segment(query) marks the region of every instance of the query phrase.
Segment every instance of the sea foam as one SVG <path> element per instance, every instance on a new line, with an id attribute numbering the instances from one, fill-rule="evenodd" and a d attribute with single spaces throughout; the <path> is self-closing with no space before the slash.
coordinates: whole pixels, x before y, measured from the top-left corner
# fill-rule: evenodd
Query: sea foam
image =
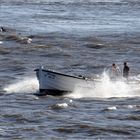
<path id="1" fill-rule="evenodd" d="M 21 80 L 19 80 L 9 85 L 5 86 L 4 91 L 7 93 L 34 93 L 38 91 L 39 87 L 39 86 L 38 82 L 36 78 L 28 77 L 24 78 L 21 78 Z"/>
<path id="2" fill-rule="evenodd" d="M 109 76 L 105 73 L 103 73 L 100 79 L 100 81 L 98 80 L 99 81 L 94 80 L 90 86 L 89 83 L 87 88 L 85 85 L 81 85 L 81 86 L 76 88 L 74 92 L 65 96 L 72 98 L 104 98 L 121 97 L 133 97 L 140 96 L 139 91 L 140 93 L 140 83 L 133 83 L 129 84 L 123 80 L 122 79 L 115 81 L 110 80 Z M 38 92 L 39 88 L 39 84 L 37 78 L 33 77 L 27 77 L 25 78 L 21 78 L 21 80 L 19 80 L 5 87 L 4 90 L 7 93 L 34 93 Z M 94 81 L 94 85 L 93 83 Z"/>
<path id="3" fill-rule="evenodd" d="M 90 88 L 85 88 L 85 86 L 77 87 L 73 93 L 67 96 L 74 98 L 104 98 L 121 97 L 133 97 L 140 96 L 139 92 L 140 90 L 140 84 L 138 83 L 136 83 L 128 84 L 127 81 L 120 79 L 116 81 L 114 81 L 110 80 L 109 76 L 104 72 L 101 77 L 100 81 L 94 81 L 94 85 L 92 84 Z"/>

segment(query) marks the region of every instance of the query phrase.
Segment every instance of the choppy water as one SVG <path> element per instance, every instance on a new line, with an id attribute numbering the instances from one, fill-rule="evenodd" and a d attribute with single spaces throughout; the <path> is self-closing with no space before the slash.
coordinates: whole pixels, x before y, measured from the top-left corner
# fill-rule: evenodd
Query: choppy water
<path id="1" fill-rule="evenodd" d="M 0 139 L 34 139 L 77 139 L 139 139 L 140 137 L 140 75 L 140 62 L 139 58 L 140 54 L 140 33 L 139 29 L 140 21 L 140 2 L 136 0 L 60 0 L 0 0 L 0 26 L 4 27 L 5 31 L 0 33 L 0 108 Z M 90 77 L 102 77 L 102 84 L 95 84 L 94 90 L 86 89 L 78 89 L 70 95 L 63 97 L 39 97 L 32 95 L 38 91 L 38 83 L 35 74 L 34 69 L 41 65 L 45 65 L 49 69 L 51 69 L 72 74 L 81 74 Z M 122 69 L 123 61 L 128 61 L 131 71 L 131 78 L 136 79 L 138 83 L 130 85 L 121 81 L 115 83 L 111 82 L 103 72 L 105 68 L 109 67 L 114 61 Z"/>

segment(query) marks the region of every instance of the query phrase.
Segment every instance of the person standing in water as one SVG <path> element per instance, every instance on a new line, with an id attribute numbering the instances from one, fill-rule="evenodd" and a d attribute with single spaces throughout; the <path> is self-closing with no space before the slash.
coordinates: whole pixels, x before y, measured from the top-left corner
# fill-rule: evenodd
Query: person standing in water
<path id="1" fill-rule="evenodd" d="M 121 72 L 120 71 L 119 67 L 117 67 L 115 63 L 113 63 L 111 69 L 111 78 L 115 79 L 114 78 L 116 79 L 117 78 L 119 77 Z"/>
<path id="2" fill-rule="evenodd" d="M 128 78 L 130 69 L 127 64 L 127 62 L 124 62 L 123 75 L 123 77 Z"/>

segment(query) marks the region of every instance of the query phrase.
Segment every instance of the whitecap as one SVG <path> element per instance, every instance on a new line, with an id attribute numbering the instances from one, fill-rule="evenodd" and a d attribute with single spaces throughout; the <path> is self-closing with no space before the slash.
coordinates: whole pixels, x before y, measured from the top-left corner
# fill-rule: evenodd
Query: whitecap
<path id="1" fill-rule="evenodd" d="M 6 85 L 3 90 L 8 94 L 11 93 L 35 93 L 37 92 L 39 88 L 39 84 L 37 79 L 35 78 L 29 77 L 25 77 L 27 78 L 21 78 L 21 80 L 16 81 L 13 83 L 9 85 Z"/>
<path id="2" fill-rule="evenodd" d="M 56 103 L 58 104 L 52 105 L 48 108 L 55 109 L 64 109 L 68 107 L 68 104 L 66 103 Z"/>
<path id="3" fill-rule="evenodd" d="M 68 106 L 68 104 L 66 103 L 58 103 L 57 106 L 63 108 L 67 108 Z"/>
<path id="4" fill-rule="evenodd" d="M 139 91 L 140 93 L 140 88 L 139 86 L 140 84 L 135 82 L 136 83 L 133 83 L 129 82 L 129 83 L 125 80 L 121 78 L 116 80 L 117 81 L 112 81 L 109 77 L 107 73 L 104 72 L 101 76 L 100 79 L 94 80 L 93 83 L 90 84 L 89 87 L 85 87 L 85 85 L 82 85 L 76 88 L 74 92 L 68 95 L 68 97 L 73 98 L 115 98 L 113 97 L 117 98 L 132 97 L 140 96 Z"/>
<path id="5" fill-rule="evenodd" d="M 134 108 L 134 105 L 128 105 L 127 107 L 131 109 Z"/>
<path id="6" fill-rule="evenodd" d="M 115 106 L 111 106 L 113 107 L 109 107 L 106 109 L 111 110 L 117 110 L 117 107 Z"/>

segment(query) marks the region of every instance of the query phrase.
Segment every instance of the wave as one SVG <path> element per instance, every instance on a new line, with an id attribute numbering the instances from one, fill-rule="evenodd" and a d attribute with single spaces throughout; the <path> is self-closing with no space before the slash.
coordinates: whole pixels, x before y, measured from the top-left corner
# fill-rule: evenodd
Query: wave
<path id="1" fill-rule="evenodd" d="M 18 4 L 21 3 L 116 3 L 127 2 L 127 0 L 3 0 L 0 2 L 7 3 L 5 2 L 18 3 Z M 131 2 L 131 0 L 128 1 Z"/>
<path id="2" fill-rule="evenodd" d="M 75 98 L 103 98 L 124 97 L 122 98 L 129 97 L 140 97 L 140 93 L 139 95 L 140 89 L 140 81 L 138 81 L 139 76 L 137 76 L 137 81 L 135 82 L 128 82 L 121 79 L 114 81 L 110 80 L 109 76 L 105 73 L 103 73 L 101 79 L 94 79 L 94 83 L 93 81 L 92 84 L 90 82 L 88 87 L 86 87 L 83 85 L 77 87 L 73 93 L 66 95 L 66 97 Z M 33 77 L 26 77 L 11 84 L 6 86 L 4 89 L 5 93 L 34 93 L 38 92 L 39 88 L 39 84 L 37 78 Z"/>
<path id="3" fill-rule="evenodd" d="M 77 87 L 73 93 L 67 96 L 74 98 L 111 98 L 115 97 L 119 98 L 130 97 L 135 97 L 140 96 L 139 91 L 140 93 L 140 85 L 139 81 L 131 82 L 124 81 L 123 79 L 120 79 L 116 81 L 112 81 L 106 73 L 103 73 L 102 77 L 101 77 L 100 81 L 95 81 L 94 85 L 88 85 L 90 86 L 85 88 L 84 85 L 80 87 Z"/>
<path id="4" fill-rule="evenodd" d="M 8 94 L 13 93 L 36 93 L 38 91 L 39 87 L 39 85 L 37 79 L 32 77 L 25 77 L 27 78 L 22 78 L 22 79 L 15 82 L 9 85 L 5 86 L 3 90 L 6 91 L 4 92 Z"/>

